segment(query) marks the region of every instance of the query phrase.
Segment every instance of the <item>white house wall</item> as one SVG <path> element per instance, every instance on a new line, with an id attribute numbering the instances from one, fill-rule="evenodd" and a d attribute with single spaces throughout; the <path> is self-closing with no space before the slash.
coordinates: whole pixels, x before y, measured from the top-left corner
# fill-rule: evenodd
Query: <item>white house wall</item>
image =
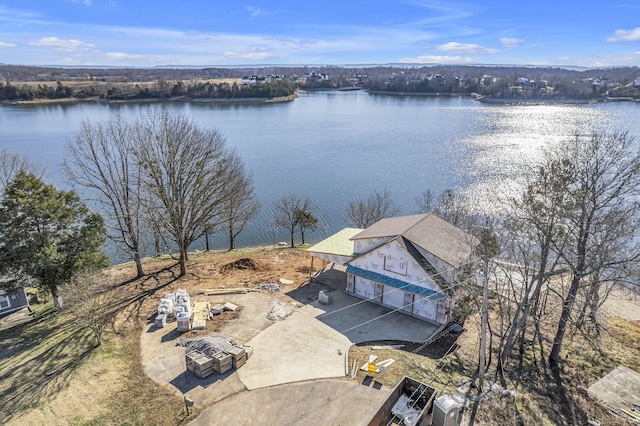
<path id="1" fill-rule="evenodd" d="M 327 261 L 330 262 L 338 264 L 343 265 L 350 261 L 352 257 L 343 256 L 331 254 L 319 253 L 314 252 L 310 252 L 310 254 L 314 257 L 316 257 Z"/>
<path id="2" fill-rule="evenodd" d="M 413 314 L 436 322 L 437 308 L 437 302 L 433 298 L 429 298 L 423 297 L 416 295 L 414 301 L 413 310 Z"/>
<path id="3" fill-rule="evenodd" d="M 420 247 L 416 246 L 417 249 L 420 253 L 428 261 L 447 283 L 451 285 L 455 282 L 455 269 L 449 264 L 435 256 L 429 252 L 425 250 Z"/>
<path id="4" fill-rule="evenodd" d="M 405 291 L 389 286 L 385 286 L 383 296 L 383 302 L 384 304 L 394 308 L 403 308 L 404 304 Z"/>
<path id="5" fill-rule="evenodd" d="M 375 284 L 373 281 L 365 279 L 361 277 L 356 276 L 355 279 L 354 292 L 355 294 L 367 299 L 373 299 L 375 295 Z"/>
<path id="6" fill-rule="evenodd" d="M 387 238 L 358 239 L 354 241 L 354 254 L 361 254 L 373 249 L 374 248 L 380 246 L 389 240 L 388 236 Z"/>
<path id="7" fill-rule="evenodd" d="M 347 273 L 347 292 L 352 293 L 356 296 L 378 302 L 393 309 L 400 309 L 417 317 L 444 324 L 448 319 L 447 301 L 440 300 L 434 297 L 425 297 L 415 294 L 406 298 L 414 304 L 405 307 L 405 291 L 392 286 L 379 284 L 371 280 Z M 394 239 L 363 255 L 352 260 L 349 264 L 356 267 L 436 291 L 440 291 L 439 287 L 428 275 L 416 260 L 406 251 L 404 246 Z M 376 286 L 383 288 L 382 297 L 378 297 L 380 289 L 376 293 Z"/>
<path id="8" fill-rule="evenodd" d="M 393 240 L 377 248 L 372 251 L 354 259 L 349 263 L 354 266 L 413 284 L 419 285 L 425 288 L 436 291 L 440 290 L 439 286 L 429 277 L 423 269 L 398 241 Z"/>

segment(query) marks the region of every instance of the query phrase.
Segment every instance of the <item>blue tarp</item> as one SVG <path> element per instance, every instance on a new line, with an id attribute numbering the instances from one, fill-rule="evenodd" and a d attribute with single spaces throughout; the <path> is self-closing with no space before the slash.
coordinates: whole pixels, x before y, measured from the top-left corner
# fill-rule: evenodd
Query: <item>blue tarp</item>
<path id="1" fill-rule="evenodd" d="M 352 265 L 348 265 L 346 271 L 348 273 L 386 285 L 423 296 L 441 300 L 444 299 L 444 292 L 432 290 L 424 287 L 387 276 L 371 271 L 356 267 Z"/>

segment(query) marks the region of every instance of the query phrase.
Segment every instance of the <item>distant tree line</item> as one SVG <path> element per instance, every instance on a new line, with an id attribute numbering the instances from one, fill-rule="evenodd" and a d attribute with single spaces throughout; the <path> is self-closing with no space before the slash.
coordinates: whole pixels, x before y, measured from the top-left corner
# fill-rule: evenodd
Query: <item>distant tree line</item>
<path id="1" fill-rule="evenodd" d="M 20 86 L 14 85 L 9 82 L 5 83 L 0 83 L 0 100 L 22 100 L 45 99 L 58 99 L 74 97 L 75 93 L 73 87 L 63 85 L 59 80 L 55 86 L 50 86 L 46 84 L 40 84 L 36 87 L 24 84 Z"/>
<path id="2" fill-rule="evenodd" d="M 36 99 L 53 99 L 98 97 L 102 99 L 118 100 L 133 99 L 168 98 L 182 96 L 200 99 L 231 99 L 254 98 L 269 99 L 294 95 L 297 88 L 294 83 L 284 80 L 278 80 L 260 84 L 246 85 L 230 84 L 226 82 L 218 83 L 210 82 L 187 84 L 180 80 L 172 84 L 165 81 L 158 82 L 152 88 L 148 87 L 143 88 L 138 85 L 129 85 L 117 84 L 108 86 L 88 85 L 76 90 L 72 86 L 64 85 L 59 80 L 55 86 L 40 84 L 35 87 L 26 84 L 16 85 L 9 83 L 0 83 L 0 100 L 15 101 L 19 100 L 28 101 Z"/>

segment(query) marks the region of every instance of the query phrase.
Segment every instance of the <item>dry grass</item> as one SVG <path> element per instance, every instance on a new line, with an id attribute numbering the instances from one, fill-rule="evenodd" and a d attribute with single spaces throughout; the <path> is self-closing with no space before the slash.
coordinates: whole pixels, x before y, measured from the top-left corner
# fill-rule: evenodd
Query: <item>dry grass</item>
<path id="1" fill-rule="evenodd" d="M 25 322 L 0 331 L 2 346 L 0 357 L 0 417 L 3 424 L 24 425 L 57 424 L 93 425 L 108 424 L 143 425 L 174 425 L 183 424 L 197 415 L 197 410 L 192 410 L 190 418 L 186 416 L 182 399 L 145 376 L 141 362 L 140 337 L 142 329 L 155 314 L 158 300 L 168 292 L 183 288 L 192 293 L 201 288 L 216 286 L 243 286 L 250 287 L 286 276 L 300 284 L 306 276 L 302 271 L 310 261 L 307 254 L 299 250 L 281 249 L 244 252 L 215 253 L 193 253 L 188 264 L 189 272 L 185 277 L 177 277 L 178 263 L 170 257 L 145 260 L 147 276 L 141 279 L 132 279 L 136 269 L 131 263 L 110 268 L 112 280 L 116 285 L 113 307 L 115 314 L 101 346 L 96 347 L 92 333 L 75 327 L 64 311 L 54 311 L 49 303 L 40 307 L 36 316 Z M 231 270 L 224 274 L 219 273 L 219 266 L 247 258 L 266 266 L 262 272 L 247 269 Z M 214 318 L 207 325 L 207 330 L 196 332 L 203 334 L 217 330 L 241 314 L 240 310 Z"/>
<path id="2" fill-rule="evenodd" d="M 516 397 L 496 396 L 471 405 L 464 410 L 464 424 L 488 425 L 582 425 L 591 419 L 597 419 L 603 425 L 627 424 L 590 398 L 587 390 L 589 386 L 621 364 L 640 372 L 640 322 L 608 317 L 598 347 L 594 346 L 592 339 L 575 330 L 569 334 L 563 347 L 563 362 L 559 377 L 550 371 L 540 356 L 540 347 L 533 343 L 525 347 L 522 363 L 515 357 L 509 361 L 505 371 L 507 388 L 516 391 Z M 456 340 L 441 339 L 418 353 L 412 353 L 417 346 L 403 342 L 386 342 L 387 344 L 404 343 L 405 348 L 371 351 L 371 344 L 351 347 L 349 359 L 357 359 L 358 367 L 365 363 L 370 355 L 377 355 L 379 361 L 389 358 L 397 360 L 386 372 L 375 375 L 374 380 L 389 386 L 395 386 L 403 376 L 407 375 L 438 389 L 439 395 L 456 393 L 461 383 L 470 380 L 476 372 L 478 361 L 480 323 L 478 315 L 474 314 L 467 318 L 464 327 L 468 330 Z M 493 358 L 485 380 L 489 384 L 496 382 L 497 339 L 494 335 L 494 347 Z M 553 318 L 549 318 L 542 330 L 545 336 L 553 336 L 554 329 Z M 494 332 L 498 328 L 499 318 L 495 310 L 490 316 Z M 544 339 L 544 357 L 548 356 L 552 341 Z M 455 352 L 443 357 L 443 353 L 454 344 Z M 358 381 L 364 380 L 368 373 L 358 371 Z M 472 388 L 467 395 L 473 399 L 478 391 Z"/>

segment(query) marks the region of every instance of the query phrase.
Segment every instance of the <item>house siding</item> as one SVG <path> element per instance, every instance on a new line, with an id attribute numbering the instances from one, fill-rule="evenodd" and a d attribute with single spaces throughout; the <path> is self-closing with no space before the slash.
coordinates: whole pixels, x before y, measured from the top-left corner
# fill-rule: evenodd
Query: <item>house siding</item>
<path id="1" fill-rule="evenodd" d="M 433 297 L 427 297 L 406 291 L 349 273 L 347 273 L 347 292 L 359 297 L 367 299 L 393 309 L 399 309 L 418 318 L 442 324 L 448 322 L 447 308 L 438 308 L 443 304 L 447 305 L 448 301 Z M 437 292 L 441 290 L 435 282 L 397 240 L 392 240 L 351 261 L 349 265 L 385 276 Z"/>
<path id="2" fill-rule="evenodd" d="M 8 306 L 0 307 L 0 316 L 5 315 L 20 309 L 24 307 L 28 306 L 27 296 L 23 288 L 17 288 L 14 292 L 8 293 L 0 289 L 0 296 L 7 302 Z"/>
<path id="3" fill-rule="evenodd" d="M 377 238 L 373 239 L 362 239 L 354 240 L 354 254 L 360 254 L 365 253 L 375 248 L 380 246 L 389 240 L 389 238 Z"/>

